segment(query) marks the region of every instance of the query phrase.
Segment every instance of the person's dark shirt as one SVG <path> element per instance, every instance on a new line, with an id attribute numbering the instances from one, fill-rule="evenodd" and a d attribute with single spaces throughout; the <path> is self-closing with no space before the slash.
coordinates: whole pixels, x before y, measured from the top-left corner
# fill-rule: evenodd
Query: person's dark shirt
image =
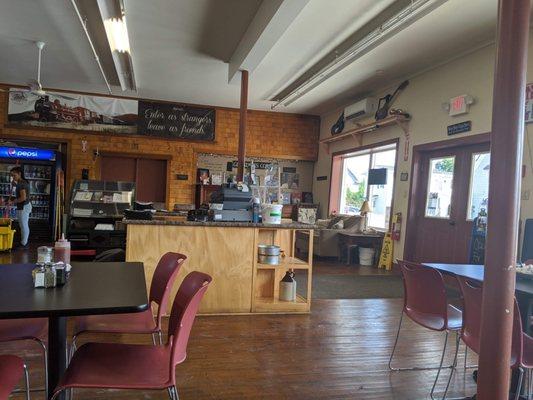
<path id="1" fill-rule="evenodd" d="M 26 200 L 22 202 L 17 202 L 17 208 L 18 210 L 22 210 L 24 206 L 30 202 L 30 190 L 28 182 L 25 180 L 20 180 L 16 185 L 16 199 L 20 198 L 22 189 L 23 190 L 25 190 L 26 194 Z"/>

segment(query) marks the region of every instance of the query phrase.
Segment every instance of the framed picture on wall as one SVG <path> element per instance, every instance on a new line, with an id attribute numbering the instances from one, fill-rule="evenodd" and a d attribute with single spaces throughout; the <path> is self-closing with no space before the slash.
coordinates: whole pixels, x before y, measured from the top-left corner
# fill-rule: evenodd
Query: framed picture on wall
<path id="1" fill-rule="evenodd" d="M 209 169 L 203 168 L 198 168 L 197 171 L 197 183 L 204 184 L 206 185 L 209 184 L 209 177 L 210 179 Z"/>

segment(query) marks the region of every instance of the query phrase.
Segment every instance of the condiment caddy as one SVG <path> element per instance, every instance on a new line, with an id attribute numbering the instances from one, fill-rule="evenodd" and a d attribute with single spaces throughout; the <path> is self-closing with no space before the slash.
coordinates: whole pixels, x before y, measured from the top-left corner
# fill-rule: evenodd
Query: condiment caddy
<path id="1" fill-rule="evenodd" d="M 41 246 L 37 249 L 37 267 L 31 271 L 35 288 L 50 288 L 63 285 L 67 283 L 70 273 L 71 268 L 70 261 L 70 243 L 63 236 L 55 243 L 55 247 Z"/>

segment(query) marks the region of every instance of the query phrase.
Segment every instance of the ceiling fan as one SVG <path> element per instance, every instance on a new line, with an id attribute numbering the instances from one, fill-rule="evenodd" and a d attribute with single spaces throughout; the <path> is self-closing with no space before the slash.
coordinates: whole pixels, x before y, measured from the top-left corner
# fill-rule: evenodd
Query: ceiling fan
<path id="1" fill-rule="evenodd" d="M 29 80 L 27 88 L 15 89 L 10 89 L 10 95 L 12 95 L 18 99 L 28 100 L 30 96 L 44 97 L 47 94 L 45 90 L 43 90 L 41 83 L 41 68 L 42 52 L 45 46 L 45 42 L 37 41 L 35 43 L 38 49 L 38 58 L 37 75 L 37 79 L 33 79 Z M 62 95 L 57 93 L 53 93 L 53 96 L 62 98 L 68 100 L 76 100 L 76 98 L 71 97 Z M 0 90 L 4 91 L 6 90 L 0 89 Z"/>

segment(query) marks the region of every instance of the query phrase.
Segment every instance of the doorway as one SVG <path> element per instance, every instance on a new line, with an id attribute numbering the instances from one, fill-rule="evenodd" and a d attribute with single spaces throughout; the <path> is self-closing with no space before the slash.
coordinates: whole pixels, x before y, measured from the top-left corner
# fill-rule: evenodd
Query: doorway
<path id="1" fill-rule="evenodd" d="M 469 263 L 469 252 L 473 221 L 480 212 L 487 211 L 490 162 L 490 143 L 487 136 L 483 135 L 487 139 L 477 143 L 461 141 L 450 141 L 444 148 L 439 144 L 432 148 L 430 144 L 414 151 L 413 172 L 405 251 L 405 259 L 421 262 Z"/>
<path id="2" fill-rule="evenodd" d="M 158 203 L 164 206 L 166 204 L 167 192 L 167 159 L 146 158 L 135 156 L 125 156 L 119 155 L 105 154 L 101 156 L 100 167 L 100 179 L 104 181 L 121 181 L 134 182 L 136 186 L 136 193 L 135 197 L 137 201 Z"/>

